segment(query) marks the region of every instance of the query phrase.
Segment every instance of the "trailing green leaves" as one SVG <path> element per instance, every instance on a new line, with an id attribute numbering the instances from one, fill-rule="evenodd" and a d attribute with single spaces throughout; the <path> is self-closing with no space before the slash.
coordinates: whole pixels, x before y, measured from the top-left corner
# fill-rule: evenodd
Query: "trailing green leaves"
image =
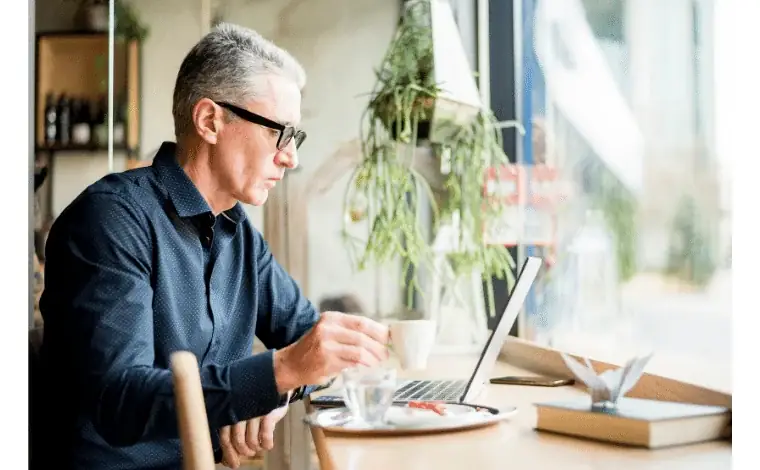
<path id="1" fill-rule="evenodd" d="M 490 280 L 494 277 L 506 279 L 511 286 L 514 261 L 505 247 L 487 245 L 484 232 L 492 221 L 502 216 L 503 205 L 486 197 L 484 190 L 485 175 L 488 168 L 509 163 L 501 143 L 501 130 L 489 110 L 481 110 L 473 121 L 466 125 L 448 123 L 445 135 L 449 136 L 444 142 L 432 145 L 434 153 L 450 162 L 450 171 L 445 175 L 442 191 L 436 192 L 414 167 L 414 152 L 418 145 L 421 124 L 429 125 L 440 89 L 434 79 L 434 63 L 429 0 L 412 0 L 407 2 L 398 30 L 376 74 L 377 81 L 364 114 L 360 131 L 362 142 L 362 161 L 352 174 L 344 199 L 344 237 L 352 260 L 359 269 L 401 258 L 405 272 L 413 273 L 407 285 L 407 307 L 412 308 L 414 291 L 422 293 L 417 276 L 421 265 L 433 269 L 433 254 L 420 219 L 421 204 L 429 204 L 432 212 L 434 233 L 443 225 L 459 220 L 459 244 L 447 257 L 457 276 L 481 272 L 488 288 L 489 304 L 493 315 L 493 294 Z M 348 224 L 368 220 L 368 232 L 365 238 L 350 234 Z"/>

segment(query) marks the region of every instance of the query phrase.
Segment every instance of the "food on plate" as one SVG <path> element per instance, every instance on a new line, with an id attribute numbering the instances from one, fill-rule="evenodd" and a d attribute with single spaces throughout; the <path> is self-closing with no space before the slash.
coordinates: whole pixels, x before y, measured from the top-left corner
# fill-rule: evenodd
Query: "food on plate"
<path id="1" fill-rule="evenodd" d="M 444 402 L 432 402 L 428 401 L 424 402 L 418 401 L 411 401 L 407 403 L 408 407 L 412 408 L 425 409 L 430 410 L 436 413 L 441 416 L 446 416 L 449 414 L 446 409 L 446 406 Z"/>

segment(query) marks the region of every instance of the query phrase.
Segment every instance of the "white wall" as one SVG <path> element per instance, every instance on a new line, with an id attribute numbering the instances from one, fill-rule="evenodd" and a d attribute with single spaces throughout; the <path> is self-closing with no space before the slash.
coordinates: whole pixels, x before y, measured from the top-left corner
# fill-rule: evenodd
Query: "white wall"
<path id="1" fill-rule="evenodd" d="M 312 0 L 308 2 L 292 2 L 284 0 L 225 0 L 218 2 L 226 20 L 253 28 L 289 51 L 304 64 L 309 79 L 303 98 L 303 126 L 309 136 L 301 152 L 303 171 L 289 175 L 293 183 L 304 184 L 313 170 L 341 143 L 357 136 L 366 93 L 371 90 L 374 81 L 373 70 L 379 63 L 392 36 L 398 16 L 399 2 L 387 0 Z M 141 18 L 150 28 L 150 35 L 142 47 L 142 151 L 144 156 L 154 151 L 162 141 L 174 138 L 171 111 L 172 92 L 178 68 L 186 52 L 201 37 L 200 0 L 131 0 Z M 346 177 L 326 195 L 309 203 L 309 235 L 310 297 L 316 301 L 327 295 L 350 292 L 358 296 L 368 311 L 374 311 L 377 304 L 384 313 L 393 310 L 399 301 L 398 275 L 393 269 L 380 272 L 353 273 L 340 237 L 342 197 L 346 182 Z M 107 161 L 104 155 L 68 155 L 59 159 L 52 179 L 54 187 L 54 214 L 58 214 L 81 190 L 107 172 Z M 59 0 L 37 0 L 37 31 L 65 30 L 72 28 L 74 11 L 70 2 Z M 261 208 L 247 207 L 255 226 L 262 228 L 263 212 Z M 124 167 L 117 162 L 117 171 Z"/>
<path id="2" fill-rule="evenodd" d="M 385 0 L 314 0 L 307 2 L 228 0 L 224 3 L 223 18 L 255 29 L 292 53 L 305 67 L 308 78 L 303 100 L 302 125 L 309 135 L 300 157 L 303 171 L 289 176 L 294 184 L 305 184 L 314 170 L 342 143 L 358 136 L 360 118 L 367 100 L 363 95 L 370 91 L 374 82 L 374 69 L 380 62 L 393 33 L 398 15 L 398 2 Z M 398 274 L 391 270 L 352 273 L 348 257 L 340 236 L 343 194 L 347 181 L 345 177 L 320 199 L 309 201 L 309 294 L 316 302 L 324 296 L 348 292 L 355 293 L 371 313 L 377 305 L 384 314 L 396 307 L 400 291 Z"/>

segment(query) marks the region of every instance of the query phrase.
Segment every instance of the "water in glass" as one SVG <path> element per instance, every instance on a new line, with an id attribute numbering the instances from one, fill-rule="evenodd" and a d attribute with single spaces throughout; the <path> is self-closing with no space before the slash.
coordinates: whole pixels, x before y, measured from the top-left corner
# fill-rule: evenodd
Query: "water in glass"
<path id="1" fill-rule="evenodd" d="M 385 415 L 392 402 L 394 393 L 396 389 L 396 378 L 395 369 L 380 368 L 376 369 L 362 368 L 354 368 L 343 371 L 344 391 L 344 399 L 354 418 L 362 421 L 370 425 L 379 425 L 384 423 Z"/>

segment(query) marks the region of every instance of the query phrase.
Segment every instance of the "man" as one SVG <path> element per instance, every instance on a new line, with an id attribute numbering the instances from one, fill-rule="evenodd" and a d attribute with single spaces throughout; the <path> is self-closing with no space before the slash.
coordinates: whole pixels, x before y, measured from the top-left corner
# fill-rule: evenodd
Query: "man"
<path id="1" fill-rule="evenodd" d="M 177 142 L 162 145 L 151 166 L 107 176 L 86 189 L 58 218 L 47 241 L 46 287 L 41 302 L 46 331 L 41 353 L 47 380 L 46 436 L 36 455 L 52 457 L 53 468 L 96 469 L 179 469 L 181 461 L 169 358 L 172 351 L 189 350 L 198 357 L 208 417 L 218 460 L 234 468 L 244 456 L 272 447 L 273 426 L 284 415 L 287 405 L 348 366 L 376 364 L 387 358 L 388 329 L 368 319 L 334 312 L 319 314 L 272 255 L 262 237 L 247 220 L 240 202 L 261 206 L 279 179 L 298 164 L 297 150 L 306 135 L 299 129 L 301 92 L 305 81 L 303 69 L 291 56 L 251 30 L 223 24 L 202 39 L 188 54 L 178 71 L 172 108 Z M 251 355 L 254 333 L 269 348 L 267 352 Z"/>

